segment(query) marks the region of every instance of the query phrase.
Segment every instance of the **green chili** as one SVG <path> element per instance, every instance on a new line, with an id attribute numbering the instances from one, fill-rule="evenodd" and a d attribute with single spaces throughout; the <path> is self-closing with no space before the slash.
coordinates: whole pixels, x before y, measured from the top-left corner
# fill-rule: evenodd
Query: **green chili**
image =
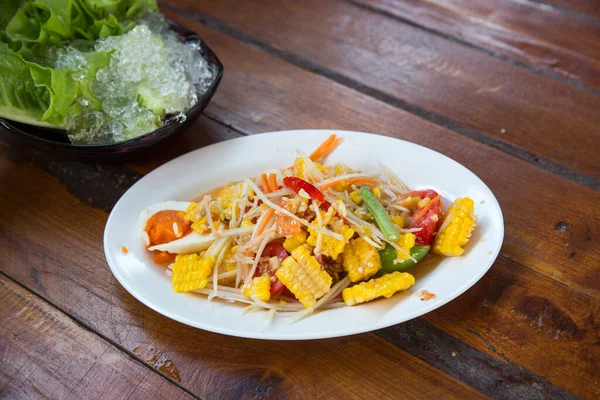
<path id="1" fill-rule="evenodd" d="M 369 187 L 364 186 L 360 189 L 360 193 L 366 207 L 372 215 L 376 222 L 388 241 L 392 242 L 396 242 L 399 240 L 400 236 L 394 225 L 390 219 L 386 211 L 377 199 Z"/>
<path id="2" fill-rule="evenodd" d="M 413 246 L 410 250 L 410 254 L 416 261 L 416 262 L 409 258 L 403 261 L 397 261 L 397 252 L 390 244 L 386 244 L 385 248 L 379 251 L 382 267 L 375 276 L 377 277 L 397 271 L 402 272 L 406 271 L 414 266 L 418 262 L 422 260 L 429 251 L 431 246 Z"/>

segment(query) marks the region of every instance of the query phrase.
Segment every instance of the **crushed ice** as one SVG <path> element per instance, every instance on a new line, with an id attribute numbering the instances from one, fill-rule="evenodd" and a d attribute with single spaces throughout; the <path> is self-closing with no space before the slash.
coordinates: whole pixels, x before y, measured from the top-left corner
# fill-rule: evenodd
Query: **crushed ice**
<path id="1" fill-rule="evenodd" d="M 128 33 L 96 41 L 94 50 L 111 52 L 110 63 L 97 71 L 92 89 L 101 106 L 103 113 L 91 107 L 90 100 L 83 97 L 78 101 L 84 111 L 67 119 L 67 132 L 71 141 L 78 144 L 100 144 L 117 143 L 143 135 L 162 126 L 163 122 L 158 115 L 174 114 L 181 115 L 197 102 L 199 96 L 205 93 L 214 80 L 213 73 L 207 61 L 200 53 L 198 43 L 186 44 L 180 42 L 176 33 L 170 30 L 162 15 L 151 15 L 141 21 Z M 87 62 L 83 52 L 74 46 L 69 46 L 52 50 L 49 56 L 55 67 L 69 69 L 76 80 L 86 79 Z"/>

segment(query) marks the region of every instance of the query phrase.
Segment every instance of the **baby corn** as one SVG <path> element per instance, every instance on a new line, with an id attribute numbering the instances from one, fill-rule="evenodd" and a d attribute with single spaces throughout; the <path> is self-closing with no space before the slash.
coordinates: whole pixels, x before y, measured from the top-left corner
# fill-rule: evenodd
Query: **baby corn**
<path id="1" fill-rule="evenodd" d="M 269 276 L 261 276 L 253 278 L 252 282 L 244 291 L 244 296 L 250 297 L 254 296 L 260 300 L 266 302 L 270 300 L 270 286 L 271 284 Z"/>
<path id="2" fill-rule="evenodd" d="M 334 230 L 338 233 L 344 236 L 345 242 L 328 236 L 323 235 L 322 237 L 321 250 L 322 254 L 330 257 L 334 260 L 337 260 L 338 256 L 343 252 L 347 241 L 354 235 L 355 231 L 347 226 L 348 225 L 343 225 L 340 229 Z M 308 228 L 310 235 L 306 241 L 310 246 L 316 246 L 318 234 L 315 230 Z"/>
<path id="3" fill-rule="evenodd" d="M 376 248 L 371 245 L 361 238 L 357 238 L 349 243 L 342 255 L 342 264 L 345 271 L 347 272 L 351 282 L 356 282 L 367 279 L 375 274 L 381 267 L 381 262 L 379 253 Z"/>
<path id="4" fill-rule="evenodd" d="M 293 250 L 302 244 L 306 242 L 307 237 L 307 233 L 305 230 L 301 230 L 300 232 L 290 237 L 286 238 L 282 246 L 286 249 L 285 250 L 291 253 Z"/>
<path id="5" fill-rule="evenodd" d="M 292 251 L 290 256 L 283 260 L 281 267 L 276 271 L 276 275 L 281 281 L 296 297 L 305 307 L 310 307 L 322 296 L 329 290 L 332 284 L 332 278 L 327 272 L 322 269 L 318 261 L 312 256 L 307 248 L 303 246 L 299 246 Z"/>
<path id="6" fill-rule="evenodd" d="M 388 298 L 398 291 L 407 289 L 415 283 L 415 279 L 411 274 L 404 272 L 394 272 L 378 278 L 344 289 L 342 293 L 343 299 L 347 306 L 351 306 L 370 301 L 382 296 Z"/>
<path id="7" fill-rule="evenodd" d="M 477 223 L 473 213 L 474 209 L 474 203 L 472 199 L 466 197 L 458 199 L 453 203 L 445 214 L 441 229 L 437 235 L 433 249 L 435 253 L 449 257 L 456 256 L 460 256 L 464 251 L 464 247 L 469 240 L 472 232 Z"/>
<path id="8" fill-rule="evenodd" d="M 210 256 L 203 256 L 196 254 L 189 254 L 187 255 L 177 255 L 172 268 L 172 278 L 173 288 L 175 292 L 187 292 L 203 288 L 208 284 L 208 277 L 212 271 L 215 263 L 214 257 Z"/>

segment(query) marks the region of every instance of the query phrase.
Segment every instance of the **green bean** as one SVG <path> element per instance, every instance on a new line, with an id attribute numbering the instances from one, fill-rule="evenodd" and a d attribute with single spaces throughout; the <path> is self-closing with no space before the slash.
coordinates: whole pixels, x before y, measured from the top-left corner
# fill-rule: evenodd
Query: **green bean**
<path id="1" fill-rule="evenodd" d="M 363 186 L 360 190 L 361 196 L 365 205 L 374 218 L 381 231 L 382 231 L 388 241 L 392 242 L 396 242 L 399 240 L 400 236 L 386 211 L 375 196 L 369 187 Z"/>

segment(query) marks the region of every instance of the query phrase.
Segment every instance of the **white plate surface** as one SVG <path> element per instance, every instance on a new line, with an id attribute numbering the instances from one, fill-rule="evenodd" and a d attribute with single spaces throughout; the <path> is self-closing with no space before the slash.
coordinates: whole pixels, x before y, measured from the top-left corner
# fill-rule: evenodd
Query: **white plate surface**
<path id="1" fill-rule="evenodd" d="M 345 131 L 299 130 L 268 133 L 221 142 L 189 153 L 169 162 L 142 178 L 125 193 L 112 210 L 105 229 L 104 244 L 107 261 L 117 280 L 137 299 L 157 312 L 185 324 L 206 330 L 234 336 L 263 339 L 296 340 L 334 337 L 370 331 L 400 323 L 430 312 L 457 297 L 477 282 L 490 267 L 499 253 L 504 233 L 503 218 L 498 202 L 487 186 L 468 169 L 442 154 L 409 142 L 377 135 Z M 343 162 L 356 170 L 378 172 L 378 159 L 390 167 L 413 189 L 432 188 L 440 193 L 446 206 L 456 198 L 467 196 L 474 199 L 478 225 L 462 257 L 444 259 L 435 265 L 424 265 L 411 270 L 417 282 L 410 290 L 394 296 L 358 306 L 324 310 L 297 322 L 291 322 L 289 318 L 280 317 L 268 322 L 263 311 L 242 315 L 243 306 L 217 300 L 209 301 L 202 295 L 173 293 L 170 278 L 162 269 L 151 262 L 140 236 L 138 218 L 143 209 L 155 203 L 170 200 L 188 201 L 215 187 L 257 174 L 267 169 L 287 167 L 293 163 L 296 148 L 310 154 L 332 132 L 344 137 L 343 144 L 328 157 L 328 163 Z M 421 289 L 437 295 L 434 300 L 422 301 L 417 294 Z M 122 245 L 128 249 L 127 255 L 121 252 Z"/>

